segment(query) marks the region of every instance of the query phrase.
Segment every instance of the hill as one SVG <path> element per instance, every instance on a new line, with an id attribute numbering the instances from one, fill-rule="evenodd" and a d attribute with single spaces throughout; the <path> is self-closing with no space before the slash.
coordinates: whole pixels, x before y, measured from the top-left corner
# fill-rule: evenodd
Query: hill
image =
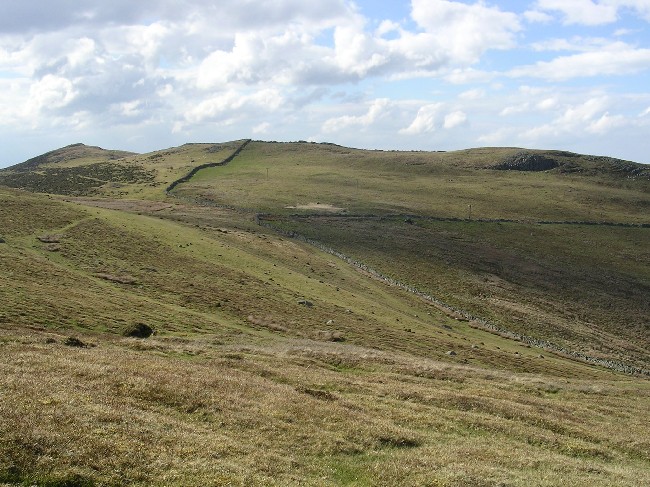
<path id="1" fill-rule="evenodd" d="M 42 169 L 53 166 L 65 166 L 69 167 L 77 164 L 86 165 L 98 162 L 114 161 L 135 155 L 135 153 L 117 150 L 108 150 L 95 146 L 88 146 L 81 143 L 77 143 L 58 149 L 54 150 L 28 160 L 11 168 L 14 171 L 23 172 Z"/>
<path id="2" fill-rule="evenodd" d="M 236 141 L 220 144 L 191 144 L 111 161 L 69 157 L 66 166 L 82 179 L 100 163 L 147 173 L 147 178 L 113 179 L 114 171 L 86 186 L 55 176 L 58 162 L 45 162 L 30 170 L 8 168 L 0 176 L 0 279 L 0 401 L 0 484 L 75 485 L 637 485 L 650 482 L 650 447 L 645 426 L 650 394 L 647 377 L 649 253 L 644 209 L 648 204 L 648 182 L 640 165 L 530 151 L 560 161 L 553 169 L 508 171 L 498 167 L 522 159 L 522 149 L 479 149 L 448 154 L 361 151 L 325 144 L 288 144 Z M 21 190 L 38 175 L 42 194 Z M 147 338 L 130 337 L 150 328 L 156 332 Z M 568 172 L 564 157 L 581 169 Z"/>

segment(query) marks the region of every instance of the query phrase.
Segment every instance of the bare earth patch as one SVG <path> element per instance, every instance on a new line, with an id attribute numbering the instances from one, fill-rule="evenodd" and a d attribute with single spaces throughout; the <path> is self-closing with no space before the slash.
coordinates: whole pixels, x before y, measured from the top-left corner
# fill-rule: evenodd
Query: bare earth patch
<path id="1" fill-rule="evenodd" d="M 306 204 L 291 206 L 287 206 L 284 208 L 289 209 L 314 210 L 317 210 L 329 212 L 339 212 L 346 211 L 346 208 L 337 207 L 329 204 L 317 203 L 312 202 Z"/>

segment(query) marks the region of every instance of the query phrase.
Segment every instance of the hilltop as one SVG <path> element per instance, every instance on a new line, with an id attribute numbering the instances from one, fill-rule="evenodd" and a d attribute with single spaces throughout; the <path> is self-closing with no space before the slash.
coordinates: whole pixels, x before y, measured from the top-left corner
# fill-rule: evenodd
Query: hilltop
<path id="1" fill-rule="evenodd" d="M 59 149 L 54 150 L 30 159 L 22 163 L 12 166 L 11 170 L 22 172 L 43 169 L 54 165 L 61 166 L 77 163 L 86 164 L 97 162 L 101 162 L 112 161 L 122 159 L 136 154 L 132 152 L 116 150 L 108 150 L 95 146 L 88 146 L 82 143 L 75 143 Z"/>
<path id="2" fill-rule="evenodd" d="M 487 148 L 450 152 L 367 151 L 326 144 L 243 141 L 189 144 L 141 155 L 74 144 L 0 171 L 0 279 L 0 372 L 0 464 L 0 483 L 52 485 L 559 485 L 637 485 L 650 482 L 650 447 L 645 426 L 650 399 L 650 329 L 649 172 L 644 165 L 602 157 L 515 148 Z"/>

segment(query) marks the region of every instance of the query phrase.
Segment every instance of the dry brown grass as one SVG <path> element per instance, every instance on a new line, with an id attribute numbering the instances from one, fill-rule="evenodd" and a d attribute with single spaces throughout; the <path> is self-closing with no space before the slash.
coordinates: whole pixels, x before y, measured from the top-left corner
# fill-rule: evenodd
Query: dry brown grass
<path id="1" fill-rule="evenodd" d="M 0 475 L 14 472 L 21 481 L 51 482 L 76 476 L 99 484 L 196 485 L 636 485 L 650 482 L 650 444 L 647 439 L 648 382 L 629 380 L 586 382 L 488 371 L 351 346 L 305 341 L 270 347 L 232 346 L 224 348 L 199 340 L 152 339 L 142 340 L 79 336 L 95 348 L 66 348 L 58 335 L 3 326 L 0 337 Z"/>

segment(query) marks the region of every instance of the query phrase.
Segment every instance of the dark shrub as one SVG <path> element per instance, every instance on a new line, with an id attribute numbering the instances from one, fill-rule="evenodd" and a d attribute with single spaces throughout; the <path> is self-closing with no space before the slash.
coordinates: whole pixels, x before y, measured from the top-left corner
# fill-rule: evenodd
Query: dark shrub
<path id="1" fill-rule="evenodd" d="M 124 336 L 138 338 L 147 338 L 151 336 L 154 332 L 153 328 L 146 324 L 142 323 L 137 323 L 133 325 L 126 328 L 123 333 Z"/>

